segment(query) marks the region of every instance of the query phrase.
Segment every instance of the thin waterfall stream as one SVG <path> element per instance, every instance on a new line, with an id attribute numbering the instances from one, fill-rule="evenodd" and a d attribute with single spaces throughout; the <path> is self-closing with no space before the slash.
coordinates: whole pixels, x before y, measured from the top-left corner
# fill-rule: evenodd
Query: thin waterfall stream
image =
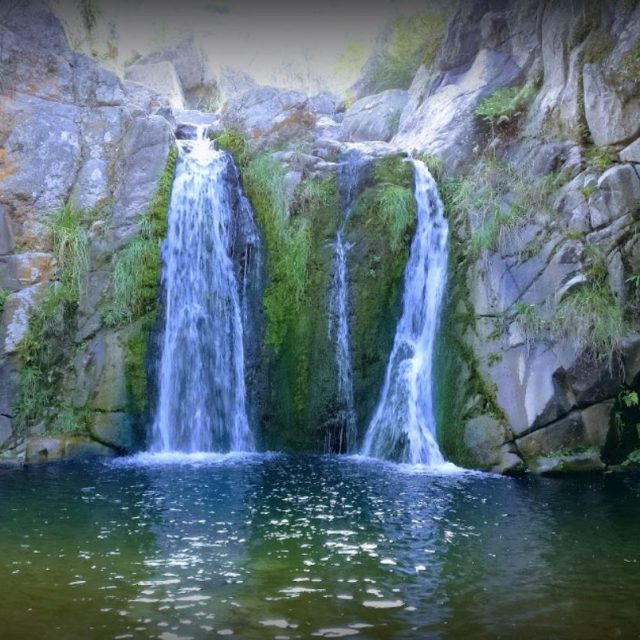
<path id="1" fill-rule="evenodd" d="M 365 437 L 362 453 L 367 456 L 430 466 L 441 466 L 445 462 L 436 440 L 433 369 L 434 349 L 441 305 L 447 277 L 448 249 L 448 223 L 444 215 L 444 207 L 434 180 L 423 162 L 415 160 L 415 193 L 418 215 L 418 223 L 405 272 L 402 316 L 398 324 L 379 402 Z"/>
<path id="2" fill-rule="evenodd" d="M 231 159 L 227 153 L 216 150 L 200 128 L 196 141 L 179 141 L 180 153 L 172 194 L 168 225 L 168 234 L 163 250 L 163 282 L 166 294 L 164 334 L 160 367 L 158 407 L 152 428 L 150 448 L 153 453 L 253 451 L 255 446 L 247 414 L 245 380 L 245 354 L 243 318 L 247 313 L 242 297 L 248 282 L 239 283 L 232 255 L 238 225 L 253 226 L 248 235 L 258 237 L 245 197 L 240 198 L 241 220 L 234 219 L 235 212 L 228 182 Z M 251 246 L 246 246 L 243 257 L 245 262 L 251 259 Z"/>
<path id="3" fill-rule="evenodd" d="M 361 171 L 366 161 L 360 152 L 353 150 L 346 154 L 346 158 L 341 162 L 339 172 L 339 182 L 342 204 L 342 216 L 334 244 L 335 254 L 330 313 L 329 318 L 329 335 L 332 339 L 335 333 L 335 352 L 338 380 L 338 399 L 341 409 L 340 421 L 341 425 L 338 446 L 340 452 L 350 452 L 354 450 L 357 436 L 357 430 L 353 380 L 353 372 L 349 320 L 350 313 L 349 292 L 348 253 L 351 247 L 345 237 L 346 228 L 357 193 Z"/>

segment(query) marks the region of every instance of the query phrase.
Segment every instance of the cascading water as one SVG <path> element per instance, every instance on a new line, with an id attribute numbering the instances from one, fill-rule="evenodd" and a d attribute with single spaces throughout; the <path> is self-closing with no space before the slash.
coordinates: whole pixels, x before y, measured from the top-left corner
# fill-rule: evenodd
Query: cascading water
<path id="1" fill-rule="evenodd" d="M 405 281 L 402 316 L 398 325 L 380 399 L 365 438 L 362 453 L 368 456 L 431 466 L 441 465 L 445 462 L 435 439 L 436 425 L 434 409 L 433 356 L 440 309 L 446 282 L 448 254 L 448 225 L 436 184 L 424 163 L 414 160 L 416 185 L 415 191 L 418 213 L 418 223 L 405 272 Z"/>
<path id="2" fill-rule="evenodd" d="M 254 442 L 247 416 L 245 393 L 245 360 L 243 338 L 243 303 L 232 256 L 236 225 L 247 222 L 233 220 L 232 194 L 227 181 L 231 160 L 228 154 L 215 150 L 199 129 L 197 141 L 180 141 L 180 154 L 171 199 L 168 234 L 163 250 L 163 279 L 166 295 L 166 316 L 159 377 L 159 400 L 151 437 L 151 452 L 221 452 L 254 450 Z M 252 253 L 247 249 L 245 259 Z"/>
<path id="3" fill-rule="evenodd" d="M 337 447 L 340 452 L 353 451 L 357 434 L 349 324 L 348 258 L 349 244 L 345 239 L 345 230 L 357 189 L 364 158 L 356 151 L 351 151 L 340 165 L 339 178 L 343 214 L 334 245 L 335 251 L 334 266 L 329 323 L 329 337 L 333 339 L 335 334 L 337 372 L 338 376 L 338 400 L 341 406 L 340 426 Z"/>

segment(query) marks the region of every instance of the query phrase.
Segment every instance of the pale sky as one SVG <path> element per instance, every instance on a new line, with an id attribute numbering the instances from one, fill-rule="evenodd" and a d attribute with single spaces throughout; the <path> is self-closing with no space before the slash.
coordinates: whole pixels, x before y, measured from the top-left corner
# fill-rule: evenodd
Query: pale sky
<path id="1" fill-rule="evenodd" d="M 204 44 L 214 71 L 221 65 L 229 65 L 247 71 L 261 84 L 301 87 L 313 92 L 321 85 L 338 92 L 347 88 L 357 78 L 357 64 L 348 75 L 336 75 L 336 64 L 349 43 L 358 43 L 363 63 L 373 43 L 386 21 L 396 15 L 416 13 L 427 6 L 429 0 L 380 0 L 362 5 L 350 4 L 348 0 L 326 0 L 308 3 L 303 0 L 292 4 L 287 0 L 276 2 L 252 0 L 182 0 L 167 4 L 152 0 L 92 1 L 98 8 L 97 22 L 94 29 L 93 48 L 101 54 L 106 53 L 108 40 L 115 44 L 119 52 L 115 63 L 106 59 L 105 64 L 120 69 L 135 51 L 143 54 L 192 33 Z M 53 0 L 53 6 L 63 21 L 73 45 L 87 53 L 89 45 L 78 8 L 80 0 Z"/>

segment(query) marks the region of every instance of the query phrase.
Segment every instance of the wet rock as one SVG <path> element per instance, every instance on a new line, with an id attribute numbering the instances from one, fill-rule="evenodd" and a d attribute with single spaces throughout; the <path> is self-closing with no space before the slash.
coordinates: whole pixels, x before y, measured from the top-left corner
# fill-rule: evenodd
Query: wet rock
<path id="1" fill-rule="evenodd" d="M 54 462 L 61 461 L 65 456 L 65 440 L 61 437 L 46 437 L 44 438 L 29 438 L 26 443 L 25 464 L 30 464 L 46 462 Z"/>
<path id="2" fill-rule="evenodd" d="M 4 415 L 0 415 L 0 450 L 4 447 L 13 435 L 12 425 L 12 421 L 9 417 Z"/>
<path id="3" fill-rule="evenodd" d="M 358 100 L 346 111 L 342 125 L 352 141 L 374 141 L 378 140 L 389 141 L 397 131 L 399 121 L 401 113 L 408 101 L 408 92 L 400 90 L 389 90 Z"/>
<path id="4" fill-rule="evenodd" d="M 583 453 L 569 454 L 561 456 L 541 457 L 536 460 L 532 467 L 534 471 L 542 475 L 554 475 L 591 472 L 599 472 L 604 471 L 606 467 L 597 453 L 591 452 L 585 452 Z"/>
<path id="5" fill-rule="evenodd" d="M 123 453 L 134 451 L 135 443 L 130 420 L 127 414 L 121 412 L 117 413 L 101 413 L 99 412 L 94 415 L 94 419 L 90 429 L 91 436 L 99 442 L 111 448 Z"/>
<path id="6" fill-rule="evenodd" d="M 96 458 L 115 457 L 116 451 L 112 448 L 87 438 L 79 437 L 67 437 L 64 442 L 64 459 L 69 461 L 82 460 Z"/>
<path id="7" fill-rule="evenodd" d="M 502 458 L 502 453 L 501 449 L 507 437 L 506 427 L 498 420 L 490 416 L 483 415 L 472 419 L 466 423 L 464 433 L 464 443 L 474 466 L 480 469 L 488 470 L 499 464 Z"/>

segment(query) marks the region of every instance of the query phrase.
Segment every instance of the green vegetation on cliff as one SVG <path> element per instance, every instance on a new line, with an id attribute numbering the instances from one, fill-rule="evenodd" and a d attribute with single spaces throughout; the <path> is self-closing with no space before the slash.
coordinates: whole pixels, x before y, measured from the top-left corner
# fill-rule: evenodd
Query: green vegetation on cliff
<path id="1" fill-rule="evenodd" d="M 280 164 L 267 154 L 250 161 L 244 173 L 244 182 L 247 193 L 253 205 L 259 223 L 264 230 L 268 256 L 268 282 L 264 303 L 267 319 L 266 344 L 276 351 L 280 348 L 288 329 L 290 317 L 296 317 L 307 294 L 308 268 L 311 246 L 309 222 L 306 218 L 292 215 L 288 204 L 284 173 Z"/>
<path id="2" fill-rule="evenodd" d="M 420 65 L 431 66 L 443 40 L 448 18 L 448 11 L 434 6 L 431 11 L 411 16 L 398 16 L 390 25 L 386 47 L 374 58 L 371 73 L 372 93 L 395 88 L 408 89 Z"/>
<path id="3" fill-rule="evenodd" d="M 73 349 L 73 334 L 78 303 L 85 289 L 88 266 L 88 241 L 86 232 L 82 226 L 82 212 L 68 203 L 53 214 L 49 223 L 58 270 L 58 281 L 51 285 L 41 302 L 30 315 L 28 333 L 20 345 L 19 354 L 22 366 L 20 373 L 20 388 L 14 404 L 14 419 L 19 432 L 44 420 L 55 418 L 55 413 L 51 411 L 58 403 L 57 398 L 62 380 L 62 368 L 67 362 L 68 353 Z M 65 422 L 65 431 L 83 428 L 84 422 L 76 420 Z M 54 419 L 46 425 L 51 431 L 60 428 L 62 423 Z M 67 407 L 69 416 L 73 410 Z"/>
<path id="4" fill-rule="evenodd" d="M 161 176 L 157 190 L 149 207 L 141 219 L 138 234 L 116 256 L 113 276 L 111 300 L 104 315 L 105 324 L 112 326 L 133 324 L 125 345 L 126 351 L 125 365 L 128 403 L 130 412 L 136 422 L 140 423 L 148 407 L 150 392 L 148 376 L 149 365 L 148 358 L 150 335 L 156 326 L 157 320 L 162 263 L 161 256 L 161 244 L 166 236 L 172 188 L 178 156 L 178 148 L 173 148 L 169 153 L 165 170 Z"/>
<path id="5" fill-rule="evenodd" d="M 251 161 L 243 175 L 245 186 L 266 240 L 268 283 L 265 297 L 267 361 L 270 393 L 263 422 L 264 448 L 292 451 L 335 451 L 342 422 L 337 380 L 335 336 L 330 334 L 329 327 L 332 321 L 332 288 L 334 283 L 336 234 L 343 215 L 339 197 L 337 176 L 318 177 L 305 176 L 288 200 L 282 166 L 270 157 L 262 156 Z M 400 310 L 402 279 L 415 222 L 415 204 L 413 200 L 413 167 L 398 156 L 372 161 L 361 191 L 356 197 L 344 234 L 349 247 L 349 289 L 356 406 L 362 433 L 376 403 Z"/>

